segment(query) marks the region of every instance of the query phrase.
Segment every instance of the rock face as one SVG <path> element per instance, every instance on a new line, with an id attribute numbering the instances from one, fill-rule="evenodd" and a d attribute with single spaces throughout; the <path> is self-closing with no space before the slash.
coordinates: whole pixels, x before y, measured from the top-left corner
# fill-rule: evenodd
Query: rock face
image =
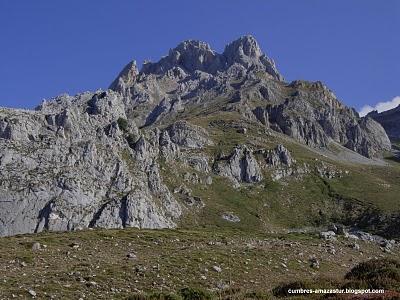
<path id="1" fill-rule="evenodd" d="M 345 106 L 337 100 L 333 93 L 325 86 L 321 82 L 311 83 L 300 81 L 294 81 L 289 86 L 294 89 L 291 98 L 286 99 L 283 103 L 267 106 L 269 120 L 273 128 L 286 134 L 301 142 L 313 147 L 326 147 L 331 140 L 343 145 L 346 147 L 367 157 L 373 157 L 377 156 L 384 151 L 389 151 L 391 147 L 390 142 L 382 126 L 370 118 L 359 118 L 357 113 L 352 109 Z"/>
<path id="2" fill-rule="evenodd" d="M 34 111 L 24 110 L 0 109 L 0 236 L 54 230 L 73 230 L 90 227 L 121 228 L 125 227 L 154 228 L 176 227 L 185 209 L 183 203 L 177 200 L 165 182 L 162 163 L 181 163 L 190 170 L 181 177 L 185 182 L 208 185 L 213 184 L 213 176 L 228 177 L 236 187 L 242 183 L 255 184 L 263 179 L 262 168 L 253 148 L 238 144 L 227 156 L 210 157 L 209 147 L 217 147 L 214 133 L 207 124 L 195 123 L 201 118 L 229 115 L 246 122 L 259 125 L 261 130 L 283 133 L 311 147 L 327 147 L 332 140 L 367 157 L 379 156 L 381 152 L 391 147 L 383 128 L 370 118 L 361 118 L 351 109 L 344 106 L 322 83 L 295 82 L 287 84 L 279 73 L 273 61 L 264 54 L 253 37 L 245 36 L 226 46 L 222 54 L 213 51 L 208 44 L 192 40 L 181 43 L 158 62 L 144 64 L 139 72 L 134 61 L 129 63 L 111 84 L 109 90 L 81 94 L 74 96 L 63 95 L 42 103 Z M 284 148 L 279 147 L 265 158 L 269 164 L 279 168 L 290 168 L 294 160 Z M 202 207 L 202 201 L 193 197 L 195 206 Z M 242 136 L 249 132 L 242 128 Z"/>
<path id="3" fill-rule="evenodd" d="M 180 146 L 185 148 L 196 149 L 200 149 L 208 145 L 213 145 L 212 141 L 208 137 L 207 132 L 202 128 L 198 126 L 194 126 L 189 123 L 185 121 L 178 121 L 173 124 L 166 129 L 172 142 Z"/>
<path id="4" fill-rule="evenodd" d="M 275 149 L 268 151 L 265 155 L 265 159 L 268 165 L 275 167 L 284 165 L 288 167 L 291 167 L 295 162 L 289 150 L 282 145 L 278 145 Z"/>
<path id="5" fill-rule="evenodd" d="M 229 156 L 223 157 L 218 158 L 214 165 L 214 172 L 217 174 L 228 178 L 237 186 L 242 182 L 250 183 L 262 181 L 262 176 L 260 168 L 251 150 L 244 146 L 237 146 Z"/>
<path id="6" fill-rule="evenodd" d="M 379 113 L 376 111 L 371 112 L 366 116 L 373 119 L 382 125 L 389 137 L 392 141 L 396 141 L 400 140 L 400 106 L 390 110 Z"/>
<path id="7" fill-rule="evenodd" d="M 300 178 L 304 175 L 310 173 L 309 166 L 306 164 L 301 165 L 297 165 L 296 161 L 293 157 L 290 151 L 283 145 L 279 144 L 274 149 L 266 150 L 262 149 L 257 151 L 257 153 L 262 155 L 264 162 L 266 166 L 271 171 L 271 176 L 272 180 L 277 181 L 286 178 L 291 177 L 296 178 Z"/>
<path id="8" fill-rule="evenodd" d="M 390 151 L 391 147 L 391 143 L 385 131 L 382 126 L 371 118 L 367 117 L 360 120 L 358 124 L 350 128 L 347 135 L 348 139 L 346 147 L 354 151 L 362 154 L 367 157 L 376 157 L 380 152 L 385 151 Z"/>
<path id="9" fill-rule="evenodd" d="M 128 227 L 153 228 L 174 227 L 176 221 L 181 214 L 180 204 L 176 201 L 163 183 L 159 173 L 157 161 L 160 149 L 157 134 L 141 139 L 145 145 L 132 150 L 115 120 L 119 117 L 124 117 L 124 108 L 119 94 L 110 91 L 100 94 L 85 94 L 77 96 L 72 105 L 67 97 L 60 97 L 49 103 L 45 103 L 36 111 L 0 110 L 0 119 L 9 125 L 8 134 L 0 140 L 0 168 L 1 174 L 0 191 L 0 235 L 8 235 L 46 230 L 71 230 L 88 227 Z M 88 104 L 96 107 L 96 113 L 87 113 Z"/>

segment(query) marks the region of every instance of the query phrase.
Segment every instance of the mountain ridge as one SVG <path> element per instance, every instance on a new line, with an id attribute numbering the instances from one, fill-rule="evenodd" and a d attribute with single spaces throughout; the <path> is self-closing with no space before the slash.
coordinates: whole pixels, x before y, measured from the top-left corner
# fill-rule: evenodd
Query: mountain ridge
<path id="1" fill-rule="evenodd" d="M 342 104 L 330 90 L 320 82 L 311 83 L 304 81 L 285 82 L 271 59 L 264 55 L 253 37 L 245 36 L 229 44 L 222 54 L 215 53 L 208 44 L 196 41 L 187 41 L 180 44 L 157 62 L 144 64 L 140 72 L 134 62 L 129 63 L 112 83 L 109 90 L 83 93 L 73 96 L 62 95 L 51 101 L 45 101 L 33 111 L 0 109 L 0 235 L 10 235 L 48 230 L 74 230 L 90 227 L 123 228 L 128 227 L 151 228 L 173 228 L 194 217 L 193 225 L 199 222 L 198 217 L 203 214 L 214 215 L 232 206 L 219 189 L 224 185 L 228 193 L 245 207 L 253 191 L 269 185 L 290 184 L 313 178 L 341 178 L 347 172 L 325 160 L 323 155 L 310 155 L 310 149 L 325 149 L 333 154 L 332 145 L 336 145 L 373 163 L 373 159 L 381 158 L 392 146 L 383 128 L 370 117 L 360 118 L 354 110 Z M 265 216 L 247 221 L 263 228 L 278 226 L 265 220 Z M 252 203 L 255 209 L 260 205 L 271 205 L 269 196 Z M 207 200 L 211 193 L 221 207 L 217 208 Z M 244 202 L 240 202 L 240 190 L 249 188 Z M 296 158 L 288 147 L 301 150 Z M 315 212 L 308 222 L 316 222 L 319 217 Z M 331 197 L 318 194 L 321 202 Z"/>
<path id="2" fill-rule="evenodd" d="M 390 110 L 389 110 L 378 113 L 376 110 L 371 112 L 366 115 L 371 118 L 372 118 L 376 121 L 382 125 L 388 134 L 389 138 L 393 141 L 397 141 L 400 140 L 400 105 Z"/>

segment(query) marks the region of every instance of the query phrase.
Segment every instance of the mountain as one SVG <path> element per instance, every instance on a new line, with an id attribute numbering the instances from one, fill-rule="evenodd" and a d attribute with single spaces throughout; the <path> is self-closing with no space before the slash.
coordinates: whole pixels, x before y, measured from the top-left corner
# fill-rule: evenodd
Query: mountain
<path id="1" fill-rule="evenodd" d="M 397 107 L 390 110 L 379 113 L 377 112 L 379 111 L 374 111 L 370 112 L 367 116 L 374 119 L 374 120 L 378 122 L 383 126 L 389 137 L 392 141 L 396 141 L 400 140 L 400 106 Z"/>
<path id="2" fill-rule="evenodd" d="M 391 149 L 390 141 L 381 125 L 369 117 L 360 118 L 355 110 L 346 106 L 321 82 L 296 81 L 289 83 L 280 75 L 274 61 L 264 55 L 253 36 L 244 36 L 226 46 L 222 54 L 216 52 L 206 43 L 190 40 L 180 44 L 157 62 L 146 62 L 139 71 L 135 62 L 129 62 L 106 91 L 87 92 L 75 96 L 63 95 L 42 103 L 34 110 L 0 109 L 0 236 L 46 231 L 60 231 L 99 227 L 110 228 L 164 228 L 204 226 L 232 226 L 236 228 L 272 231 L 304 226 L 317 226 L 334 222 L 354 225 L 389 234 L 396 229 L 398 208 L 395 199 L 400 188 L 396 180 L 400 173 L 398 166 L 383 160 L 383 155 Z"/>

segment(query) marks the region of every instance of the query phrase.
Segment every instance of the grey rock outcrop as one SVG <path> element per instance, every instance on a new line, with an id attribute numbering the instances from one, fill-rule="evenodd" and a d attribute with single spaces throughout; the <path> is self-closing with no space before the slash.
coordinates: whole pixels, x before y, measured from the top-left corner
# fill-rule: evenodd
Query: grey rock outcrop
<path id="1" fill-rule="evenodd" d="M 195 169 L 196 171 L 204 173 L 209 173 L 210 171 L 210 169 L 208 159 L 206 156 L 195 156 L 191 155 L 187 157 L 183 157 L 183 161 L 189 166 Z"/>
<path id="2" fill-rule="evenodd" d="M 320 237 L 325 240 L 333 241 L 336 240 L 336 236 L 335 232 L 331 231 L 323 231 L 325 232 L 320 232 Z"/>
<path id="3" fill-rule="evenodd" d="M 278 145 L 275 149 L 271 150 L 269 150 L 264 154 L 265 156 L 266 163 L 270 166 L 274 167 L 283 166 L 291 167 L 295 162 L 295 161 L 288 149 L 286 148 L 282 145 Z"/>
<path id="4" fill-rule="evenodd" d="M 236 223 L 240 222 L 240 218 L 238 216 L 231 212 L 224 212 L 221 217 L 223 218 L 221 219 L 227 220 L 225 221 Z"/>
<path id="5" fill-rule="evenodd" d="M 344 170 L 339 169 L 331 164 L 322 161 L 315 166 L 316 172 L 320 177 L 327 179 L 340 178 L 344 176 L 349 174 L 349 170 L 342 171 Z"/>
<path id="6" fill-rule="evenodd" d="M 288 86 L 295 89 L 291 97 L 286 99 L 283 103 L 267 107 L 271 128 L 284 133 L 292 137 L 301 142 L 313 147 L 328 147 L 330 140 L 340 143 L 346 147 L 367 157 L 374 157 L 379 156 L 382 152 L 390 150 L 391 146 L 388 138 L 382 127 L 378 123 L 367 117 L 359 118 L 358 114 L 352 109 L 347 107 L 340 103 L 332 92 L 320 82 L 311 83 L 300 81 L 295 81 Z"/>
<path id="7" fill-rule="evenodd" d="M 297 164 L 290 151 L 283 145 L 279 144 L 273 149 L 266 150 L 264 149 L 258 150 L 255 152 L 263 157 L 264 162 L 263 166 L 267 168 L 271 172 L 271 176 L 272 180 L 277 181 L 290 177 L 295 178 L 300 178 L 304 175 L 310 173 L 309 165 L 305 164 Z"/>
<path id="8" fill-rule="evenodd" d="M 223 157 L 218 158 L 214 164 L 213 168 L 215 173 L 221 176 L 229 178 L 237 187 L 241 182 L 252 183 L 261 181 L 263 177 L 259 165 L 252 152 L 248 147 L 244 146 L 237 146 L 230 155 Z"/>
<path id="9" fill-rule="evenodd" d="M 375 157 L 383 151 L 390 151 L 391 147 L 391 143 L 384 129 L 380 124 L 369 117 L 365 117 L 360 120 L 358 124 L 350 128 L 347 132 L 348 142 L 346 143 L 346 147 L 354 151 L 362 154 L 367 157 Z"/>
<path id="10" fill-rule="evenodd" d="M 254 114 L 257 120 L 267 127 L 269 127 L 269 117 L 268 113 L 266 109 L 261 107 L 256 107 L 253 111 Z"/>
<path id="11" fill-rule="evenodd" d="M 138 191 L 131 194 L 119 201 L 109 202 L 102 207 L 98 219 L 93 220 L 91 225 L 95 227 L 114 228 L 134 227 L 139 228 L 148 228 L 152 229 L 157 228 L 168 228 L 175 227 L 175 225 L 170 218 L 166 218 L 163 211 L 156 205 L 151 195 L 144 194 L 143 191 Z"/>
<path id="12" fill-rule="evenodd" d="M 0 236 L 48 230 L 72 230 L 89 227 L 126 227 L 155 228 L 174 227 L 181 213 L 181 207 L 163 183 L 156 162 L 160 149 L 158 144 L 152 144 L 143 139 L 143 145 L 139 141 L 136 149 L 131 149 L 118 126 L 112 126 L 119 117 L 126 118 L 124 105 L 119 94 L 110 91 L 76 96 L 72 101 L 67 97 L 58 98 L 49 103 L 44 103 L 35 111 L 26 111 L 2 109 L 0 113 L 1 122 L 7 130 L 0 140 L 0 169 L 1 173 L 0 190 Z M 86 113 L 88 106 L 97 108 L 90 114 Z M 114 128 L 111 135 L 110 126 Z"/>
<path id="13" fill-rule="evenodd" d="M 200 149 L 206 146 L 214 144 L 208 137 L 208 133 L 202 128 L 198 126 L 192 125 L 186 121 L 178 121 L 173 124 L 166 129 L 172 142 L 184 148 L 196 149 Z"/>

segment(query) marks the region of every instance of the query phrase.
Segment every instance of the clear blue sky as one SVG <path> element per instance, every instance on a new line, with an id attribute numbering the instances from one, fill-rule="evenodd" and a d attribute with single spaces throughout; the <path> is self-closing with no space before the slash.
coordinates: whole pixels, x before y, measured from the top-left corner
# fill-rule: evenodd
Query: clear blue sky
<path id="1" fill-rule="evenodd" d="M 358 109 L 364 105 L 390 100 L 400 94 L 400 0 L 273 0 L 255 0 L 251 1 L 213 0 L 192 1 L 182 0 L 156 1 L 116 0 L 70 0 L 66 1 L 44 0 L 0 0 L 0 106 L 21 107 L 33 107 L 44 98 L 49 98 L 65 92 L 70 94 L 107 87 L 125 64 L 135 58 L 140 65 L 144 59 L 156 60 L 181 41 L 187 39 L 199 39 L 207 42 L 218 51 L 222 51 L 225 44 L 245 34 L 254 34 L 264 51 L 275 60 L 280 71 L 287 80 L 302 79 L 323 81 L 347 104 Z"/>

